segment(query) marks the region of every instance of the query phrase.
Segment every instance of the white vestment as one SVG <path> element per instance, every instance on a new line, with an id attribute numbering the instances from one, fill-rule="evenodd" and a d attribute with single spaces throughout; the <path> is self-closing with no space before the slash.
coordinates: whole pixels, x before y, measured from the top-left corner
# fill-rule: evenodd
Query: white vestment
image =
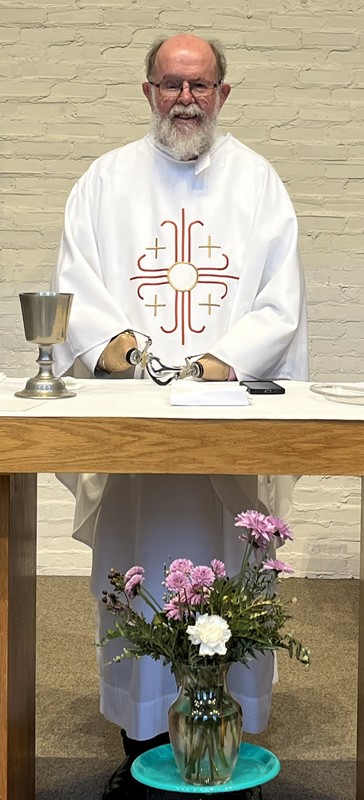
<path id="1" fill-rule="evenodd" d="M 67 341 L 54 348 L 58 375 L 67 371 L 78 357 L 93 375 L 98 358 L 111 338 L 129 328 L 152 336 L 152 352 L 168 364 L 180 365 L 186 356 L 211 353 L 234 368 L 238 379 L 307 379 L 307 338 L 304 284 L 297 246 L 297 221 L 289 197 L 274 169 L 261 157 L 229 135 L 219 137 L 212 150 L 195 161 L 179 162 L 156 146 L 151 133 L 143 139 L 113 151 L 96 160 L 72 190 L 66 208 L 64 229 L 52 288 L 74 294 Z M 224 560 L 230 575 L 237 571 L 243 553 L 232 518 L 238 511 L 258 507 L 257 480 L 251 477 L 183 475 L 72 475 L 62 477 L 76 496 L 75 536 L 94 548 L 91 587 L 96 598 L 108 587 L 107 575 L 112 566 L 123 571 L 136 563 L 146 568 L 146 587 L 161 598 L 162 565 L 177 557 L 188 557 L 198 564 L 208 564 L 213 557 Z M 98 651 L 101 682 L 101 709 L 105 716 L 126 729 L 129 738 L 147 739 L 166 729 L 168 708 L 177 691 L 168 667 L 149 658 L 109 665 L 111 657 L 119 651 L 117 641 Z M 271 655 L 253 661 L 251 668 L 232 665 L 229 684 L 243 706 L 245 731 L 258 732 L 266 726 L 270 708 L 273 659 Z M 267 496 L 278 487 L 265 480 L 260 497 L 271 510 L 284 516 L 288 508 Z M 99 603 L 99 636 L 114 620 Z"/>

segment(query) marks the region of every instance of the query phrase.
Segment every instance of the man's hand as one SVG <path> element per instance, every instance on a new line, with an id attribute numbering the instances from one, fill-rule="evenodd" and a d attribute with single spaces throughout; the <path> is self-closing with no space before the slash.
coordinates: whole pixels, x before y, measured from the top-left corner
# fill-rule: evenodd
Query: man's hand
<path id="1" fill-rule="evenodd" d="M 111 340 L 101 354 L 97 364 L 97 368 L 108 373 L 119 372 L 125 371 L 126 369 L 130 368 L 130 363 L 126 360 L 126 356 L 129 351 L 134 348 L 137 348 L 137 343 L 134 335 L 130 331 L 126 331 Z"/>
<path id="2" fill-rule="evenodd" d="M 203 374 L 202 376 L 204 380 L 213 381 L 224 381 L 228 380 L 230 370 L 229 365 L 208 353 L 198 359 L 203 368 Z"/>

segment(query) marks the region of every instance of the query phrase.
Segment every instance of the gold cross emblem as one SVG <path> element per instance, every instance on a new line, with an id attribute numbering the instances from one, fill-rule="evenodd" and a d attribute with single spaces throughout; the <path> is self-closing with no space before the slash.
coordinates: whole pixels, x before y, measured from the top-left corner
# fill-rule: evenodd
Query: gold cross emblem
<path id="1" fill-rule="evenodd" d="M 210 317 L 212 307 L 220 307 L 220 304 L 216 303 L 212 303 L 211 297 L 211 293 L 208 294 L 208 299 L 206 303 L 199 303 L 200 306 L 206 306 L 208 309 L 208 314 Z"/>
<path id="2" fill-rule="evenodd" d="M 208 251 L 208 258 L 211 258 L 212 253 L 212 249 L 221 249 L 220 246 L 214 245 L 211 242 L 211 235 L 208 235 L 208 241 L 207 245 L 200 245 L 199 248 L 202 249 L 207 249 Z"/>
<path id="3" fill-rule="evenodd" d="M 158 245 L 158 239 L 156 236 L 155 240 L 155 244 L 154 247 L 147 247 L 144 249 L 149 250 L 154 250 L 155 252 L 155 259 L 157 259 L 158 255 L 158 251 L 161 250 L 166 249 L 166 247 Z"/>
<path id="4" fill-rule="evenodd" d="M 157 309 L 160 307 L 164 307 L 167 305 L 165 304 L 158 304 L 157 297 L 156 293 L 154 296 L 154 303 L 150 304 L 145 304 L 146 307 L 150 307 L 153 308 L 154 312 L 154 317 L 158 316 L 157 315 Z"/>

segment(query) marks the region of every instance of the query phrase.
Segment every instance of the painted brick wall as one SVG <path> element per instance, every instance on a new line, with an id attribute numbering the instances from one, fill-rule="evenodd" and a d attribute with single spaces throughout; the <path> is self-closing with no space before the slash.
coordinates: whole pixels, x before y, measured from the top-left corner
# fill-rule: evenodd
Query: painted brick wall
<path id="1" fill-rule="evenodd" d="M 47 288 L 62 224 L 62 212 L 69 189 L 96 156 L 144 134 L 148 127 L 148 108 L 140 90 L 146 48 L 156 36 L 184 30 L 221 39 L 226 47 L 233 91 L 221 115 L 222 126 L 272 161 L 287 186 L 299 215 L 302 251 L 308 288 L 312 378 L 351 380 L 361 378 L 364 340 L 363 199 L 364 159 L 363 129 L 364 103 L 363 39 L 364 3 L 360 0 L 238 0 L 229 0 L 226 8 L 217 0 L 175 0 L 169 7 L 152 0 L 63 0 L 40 2 L 33 0 L 0 0 L 0 112 L 2 175 L 1 179 L 0 368 L 10 375 L 33 374 L 35 351 L 24 342 L 17 292 Z M 297 535 L 287 554 L 299 575 L 351 576 L 358 574 L 359 479 L 302 477 L 296 488 L 291 518 Z M 52 476 L 40 476 L 40 500 L 39 571 L 46 573 L 88 573 L 89 553 L 70 539 L 73 502 Z"/>

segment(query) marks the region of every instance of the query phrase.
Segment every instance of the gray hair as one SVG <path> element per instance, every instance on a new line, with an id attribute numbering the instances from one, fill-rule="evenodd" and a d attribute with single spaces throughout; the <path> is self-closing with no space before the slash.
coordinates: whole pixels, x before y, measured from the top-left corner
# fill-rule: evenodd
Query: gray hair
<path id="1" fill-rule="evenodd" d="M 217 40 L 206 40 L 214 54 L 216 61 L 216 79 L 218 83 L 222 82 L 225 77 L 227 69 L 227 63 L 222 44 Z M 146 74 L 148 81 L 151 77 L 154 69 L 157 54 L 162 44 L 167 41 L 170 37 L 162 37 L 155 40 L 147 52 L 145 60 Z"/>

